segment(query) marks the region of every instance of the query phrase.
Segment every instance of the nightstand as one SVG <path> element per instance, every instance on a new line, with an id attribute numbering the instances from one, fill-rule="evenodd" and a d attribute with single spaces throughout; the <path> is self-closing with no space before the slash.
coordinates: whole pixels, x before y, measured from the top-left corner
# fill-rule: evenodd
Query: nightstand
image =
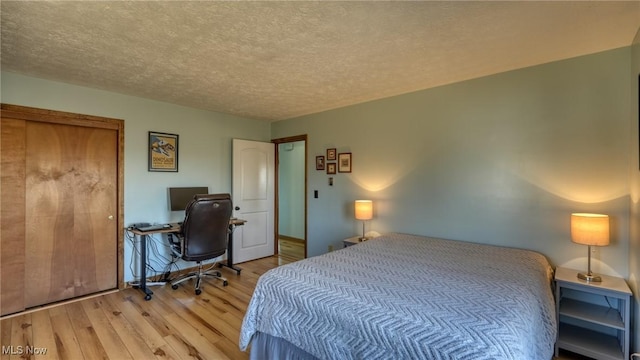
<path id="1" fill-rule="evenodd" d="M 344 248 L 363 242 L 359 240 L 360 236 L 356 236 L 346 239 L 344 239 L 343 242 Z"/>
<path id="2" fill-rule="evenodd" d="M 597 359 L 613 360 L 617 359 L 624 360 L 629 358 L 631 292 L 624 279 L 617 277 L 602 275 L 602 282 L 588 282 L 577 278 L 578 270 L 557 267 L 555 272 L 556 294 L 556 311 L 559 329 L 555 349 L 556 357 L 560 348 Z"/>

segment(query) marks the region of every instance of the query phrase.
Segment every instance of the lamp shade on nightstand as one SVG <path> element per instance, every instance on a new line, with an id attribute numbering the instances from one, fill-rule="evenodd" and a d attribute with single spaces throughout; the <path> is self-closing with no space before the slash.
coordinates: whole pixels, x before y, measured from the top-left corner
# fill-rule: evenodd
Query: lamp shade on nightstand
<path id="1" fill-rule="evenodd" d="M 609 236 L 609 215 L 584 213 L 573 213 L 571 216 L 571 240 L 575 243 L 588 246 L 588 269 L 587 273 L 578 273 L 578 278 L 591 282 L 601 282 L 601 277 L 593 274 L 591 270 L 591 246 L 604 246 L 608 245 L 610 241 Z"/>
<path id="2" fill-rule="evenodd" d="M 373 212 L 372 211 L 372 201 L 370 200 L 356 200 L 355 203 L 355 218 L 358 220 L 368 220 L 372 219 Z"/>
<path id="3" fill-rule="evenodd" d="M 605 246 L 609 244 L 609 216 L 601 214 L 575 213 L 571 215 L 571 238 L 573 242 L 584 245 L 599 246 Z"/>
<path id="4" fill-rule="evenodd" d="M 361 241 L 366 240 L 365 233 L 365 221 L 373 218 L 373 208 L 371 200 L 355 200 L 355 219 L 363 221 L 363 231 L 362 236 L 360 239 Z"/>

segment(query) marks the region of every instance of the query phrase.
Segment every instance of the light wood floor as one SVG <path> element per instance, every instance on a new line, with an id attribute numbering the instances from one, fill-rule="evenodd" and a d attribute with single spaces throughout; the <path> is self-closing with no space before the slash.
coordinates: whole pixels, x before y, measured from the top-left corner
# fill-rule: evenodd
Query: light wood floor
<path id="1" fill-rule="evenodd" d="M 190 282 L 184 283 L 176 291 L 167 286 L 153 287 L 154 295 L 152 300 L 145 302 L 141 291 L 132 288 L 83 300 L 51 307 L 3 319 L 0 323 L 1 360 L 16 359 L 173 359 L 248 359 L 248 354 L 240 351 L 238 345 L 239 333 L 243 317 L 259 276 L 268 270 L 291 261 L 288 255 L 265 258 L 240 264 L 242 271 L 240 275 L 228 270 L 222 270 L 230 285 L 223 287 L 220 281 L 204 279 L 201 296 L 195 296 Z M 567 353 L 555 360 L 587 359 Z"/>
<path id="2" fill-rule="evenodd" d="M 286 239 L 280 238 L 278 244 L 279 256 L 284 259 L 291 261 L 295 261 L 299 260 L 304 259 L 305 251 L 305 245 L 303 241 Z"/>
<path id="3" fill-rule="evenodd" d="M 213 279 L 205 279 L 200 296 L 195 296 L 191 282 L 184 283 L 175 291 L 169 286 L 153 287 L 154 295 L 152 300 L 145 302 L 141 291 L 131 288 L 116 292 L 7 318 L 0 321 L 0 343 L 2 347 L 0 359 L 137 359 L 248 359 L 248 354 L 240 351 L 238 345 L 239 333 L 243 317 L 259 276 L 268 270 L 290 261 L 283 257 L 276 256 L 239 264 L 242 271 L 239 276 L 225 268 L 221 270 L 230 283 L 224 288 L 221 282 Z M 46 351 L 46 356 L 27 356 L 26 350 Z"/>

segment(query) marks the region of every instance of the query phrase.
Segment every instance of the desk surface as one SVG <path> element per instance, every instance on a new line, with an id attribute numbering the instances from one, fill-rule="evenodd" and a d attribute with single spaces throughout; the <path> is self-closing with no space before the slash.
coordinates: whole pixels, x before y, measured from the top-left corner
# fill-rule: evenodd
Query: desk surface
<path id="1" fill-rule="evenodd" d="M 167 228 L 145 231 L 141 231 L 137 229 L 133 228 L 128 230 L 137 235 L 146 235 L 162 233 L 175 233 L 180 232 L 182 226 L 178 223 L 170 223 L 171 227 Z M 243 219 L 231 218 L 229 222 L 230 225 L 238 226 L 243 225 L 247 222 Z"/>

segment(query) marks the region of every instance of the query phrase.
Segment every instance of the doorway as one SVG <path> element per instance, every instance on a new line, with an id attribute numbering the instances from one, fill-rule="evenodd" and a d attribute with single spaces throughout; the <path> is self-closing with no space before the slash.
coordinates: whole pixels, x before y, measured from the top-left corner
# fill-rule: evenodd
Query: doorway
<path id="1" fill-rule="evenodd" d="M 275 232 L 276 236 L 275 251 L 279 258 L 289 262 L 304 259 L 307 255 L 307 246 L 306 242 L 307 234 L 307 202 L 306 198 L 307 188 L 307 149 L 306 145 L 307 135 L 300 135 L 291 137 L 275 139 L 271 141 L 276 144 L 276 199 L 275 204 L 276 209 Z"/>

